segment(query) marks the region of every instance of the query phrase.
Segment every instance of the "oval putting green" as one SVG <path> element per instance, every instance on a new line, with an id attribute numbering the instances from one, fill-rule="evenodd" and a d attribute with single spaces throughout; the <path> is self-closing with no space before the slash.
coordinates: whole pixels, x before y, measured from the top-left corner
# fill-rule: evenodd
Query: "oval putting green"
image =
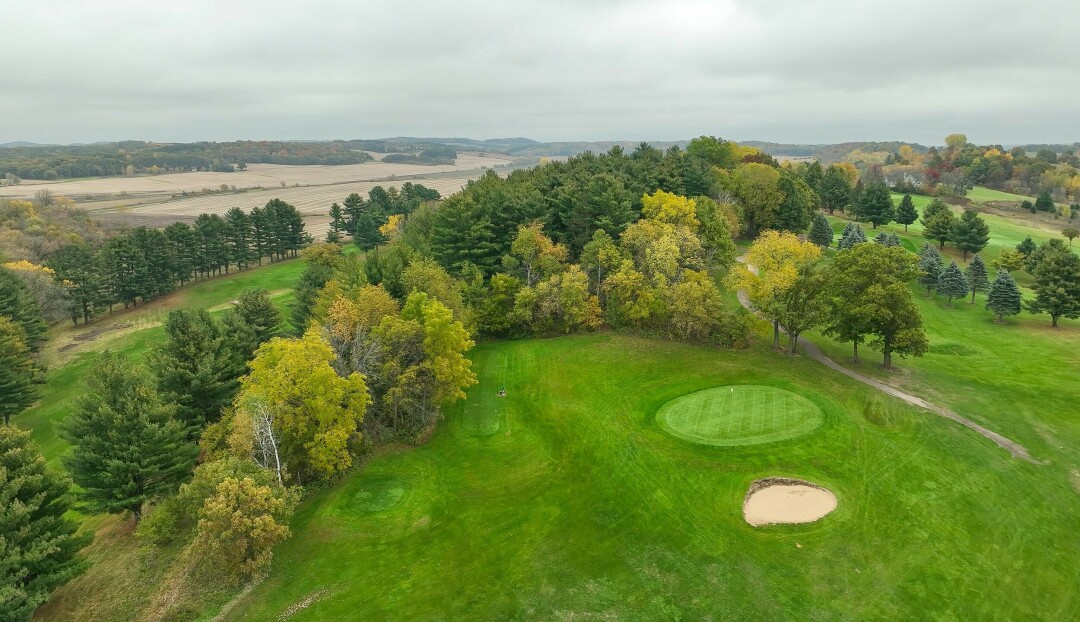
<path id="1" fill-rule="evenodd" d="M 681 396 L 663 405 L 657 413 L 657 421 L 662 428 L 676 437 L 696 443 L 717 446 L 738 446 L 772 442 L 793 438 L 813 431 L 823 423 L 822 409 L 808 399 L 795 393 L 769 386 L 751 385 L 731 385 L 712 388 Z"/>

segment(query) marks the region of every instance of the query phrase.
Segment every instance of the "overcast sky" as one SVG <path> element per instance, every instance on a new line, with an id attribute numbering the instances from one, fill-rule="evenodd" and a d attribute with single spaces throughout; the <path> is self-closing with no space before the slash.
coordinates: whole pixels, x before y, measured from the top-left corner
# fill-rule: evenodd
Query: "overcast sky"
<path id="1" fill-rule="evenodd" d="M 530 137 L 538 140 L 677 139 L 709 134 L 735 139 L 822 143 L 855 140 L 901 140 L 940 145 L 945 134 L 959 130 L 978 143 L 1071 142 L 1080 139 L 1080 0 L 931 0 L 638 2 L 630 0 L 502 1 L 310 1 L 289 3 L 248 0 L 159 2 L 41 0 L 3 11 L 0 98 L 0 143 L 19 140 L 60 143 L 129 139 L 162 141 L 369 138 L 400 136 Z"/>

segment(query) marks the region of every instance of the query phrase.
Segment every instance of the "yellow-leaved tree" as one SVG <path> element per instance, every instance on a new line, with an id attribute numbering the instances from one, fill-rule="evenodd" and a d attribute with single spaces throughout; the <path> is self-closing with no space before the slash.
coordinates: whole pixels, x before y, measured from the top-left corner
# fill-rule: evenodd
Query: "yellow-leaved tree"
<path id="1" fill-rule="evenodd" d="M 766 231 L 751 245 L 745 256 L 745 263 L 735 266 L 728 278 L 729 286 L 745 292 L 752 307 L 774 323 L 774 347 L 779 348 L 780 319 L 786 314 L 786 306 L 790 300 L 789 295 L 799 284 L 800 276 L 805 274 L 806 267 L 815 264 L 821 256 L 821 249 L 815 243 L 801 241 L 795 234 L 785 232 Z"/>
<path id="2" fill-rule="evenodd" d="M 332 367 L 335 357 L 333 350 L 317 329 L 311 329 L 299 339 L 274 338 L 260 346 L 250 364 L 251 374 L 241 379 L 242 387 L 236 399 L 236 411 L 230 444 L 237 453 L 249 455 L 256 450 L 249 439 L 258 438 L 260 429 L 252 433 L 253 419 L 249 406 L 258 403 L 267 409 L 260 420 L 272 433 L 283 471 L 299 482 L 328 477 L 349 467 L 353 463 L 349 445 L 360 440 L 359 427 L 370 399 L 364 377 L 357 372 L 341 378 Z"/>

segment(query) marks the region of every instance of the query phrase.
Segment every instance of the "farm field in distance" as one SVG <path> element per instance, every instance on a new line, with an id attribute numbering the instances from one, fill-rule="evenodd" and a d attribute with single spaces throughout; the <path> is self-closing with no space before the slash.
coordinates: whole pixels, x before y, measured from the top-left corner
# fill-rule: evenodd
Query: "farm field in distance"
<path id="1" fill-rule="evenodd" d="M 32 198 L 36 191 L 47 188 L 56 194 L 75 200 L 78 206 L 91 212 L 94 218 L 124 226 L 163 227 L 175 221 L 193 222 L 201 213 L 223 214 L 234 206 L 249 211 L 277 197 L 295 206 L 305 217 L 306 231 L 320 240 L 329 228 L 327 212 L 331 203 L 340 202 L 352 192 L 364 196 L 375 186 L 399 186 L 407 181 L 438 190 L 443 197 L 460 190 L 469 180 L 478 178 L 488 170 L 505 171 L 514 166 L 514 159 L 487 154 L 459 153 L 454 165 L 427 165 L 374 162 L 339 166 L 251 164 L 247 170 L 230 173 L 200 172 L 165 174 L 153 176 L 115 177 L 60 181 L 24 180 L 20 185 L 0 187 L 0 198 Z M 219 192 L 221 184 L 235 186 L 237 191 Z M 203 194 L 202 189 L 215 191 Z M 377 158 L 386 154 L 371 154 Z M 185 192 L 190 196 L 178 196 Z"/>

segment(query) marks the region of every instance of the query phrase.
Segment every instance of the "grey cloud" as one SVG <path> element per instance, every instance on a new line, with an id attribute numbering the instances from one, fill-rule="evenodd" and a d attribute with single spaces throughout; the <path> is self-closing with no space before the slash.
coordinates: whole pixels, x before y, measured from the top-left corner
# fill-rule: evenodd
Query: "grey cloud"
<path id="1" fill-rule="evenodd" d="M 1070 0 L 970 0 L 889 2 L 808 0 L 655 2 L 603 0 L 524 3 L 511 0 L 454 3 L 427 1 L 278 3 L 204 0 L 179 3 L 54 1 L 28 4 L 5 14 L 4 87 L 0 94 L 0 141 L 76 142 L 133 138 L 160 140 L 380 137 L 394 135 L 467 135 L 480 138 L 525 135 L 542 140 L 683 138 L 708 133 L 734 138 L 800 142 L 893 138 L 934 144 L 950 131 L 964 131 L 976 142 L 1069 142 L 1080 139 L 1080 98 L 1075 78 L 1073 41 L 1080 25 L 1080 3 Z"/>

